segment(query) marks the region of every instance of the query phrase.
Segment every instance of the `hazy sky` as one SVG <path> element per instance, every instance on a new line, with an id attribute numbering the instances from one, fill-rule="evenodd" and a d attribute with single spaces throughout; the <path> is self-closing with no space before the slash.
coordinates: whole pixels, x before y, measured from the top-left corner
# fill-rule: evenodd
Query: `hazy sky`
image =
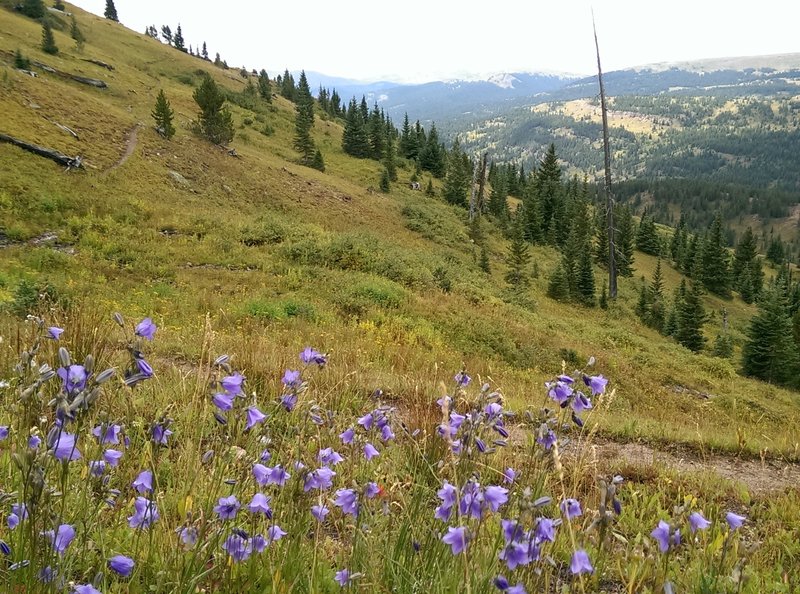
<path id="1" fill-rule="evenodd" d="M 318 71 L 329 75 L 368 80 L 384 79 L 418 81 L 511 71 L 549 71 L 589 74 L 596 68 L 591 26 L 591 6 L 596 17 L 605 71 L 649 63 L 704 58 L 800 52 L 800 3 L 793 0 L 766 0 L 745 3 L 738 0 L 594 0 L 491 0 L 479 3 L 472 0 L 338 0 L 228 0 L 224 2 L 201 0 L 114 0 L 122 24 L 142 33 L 147 25 L 170 25 L 173 31 L 180 22 L 187 46 L 207 43 L 212 58 L 217 51 L 231 66 L 264 67 L 273 75 L 284 69 Z M 77 0 L 76 5 L 102 15 L 106 0 Z"/>

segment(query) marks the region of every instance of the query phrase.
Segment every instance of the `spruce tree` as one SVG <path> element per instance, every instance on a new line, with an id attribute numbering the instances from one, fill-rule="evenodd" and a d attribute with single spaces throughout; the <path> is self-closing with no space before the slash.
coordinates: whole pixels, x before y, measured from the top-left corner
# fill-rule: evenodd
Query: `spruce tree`
<path id="1" fill-rule="evenodd" d="M 735 251 L 731 271 L 732 284 L 746 303 L 752 303 L 761 290 L 763 282 L 763 273 L 760 260 L 757 253 L 757 242 L 751 228 L 748 226 L 740 239 Z"/>
<path id="2" fill-rule="evenodd" d="M 391 135 L 387 132 L 384 144 L 384 154 L 383 163 L 388 173 L 389 173 L 390 181 L 395 182 L 398 180 L 397 172 L 396 153 L 394 140 Z"/>
<path id="3" fill-rule="evenodd" d="M 671 260 L 679 267 L 685 251 L 686 245 L 686 224 L 683 212 L 681 214 L 678 224 L 675 228 L 669 247 Z"/>
<path id="4" fill-rule="evenodd" d="M 467 207 L 467 193 L 469 188 L 470 180 L 469 163 L 464 154 L 461 150 L 458 138 L 456 138 L 447 159 L 447 173 L 442 194 L 446 201 L 451 204 L 458 206 Z"/>
<path id="5" fill-rule="evenodd" d="M 702 331 L 706 318 L 705 310 L 702 304 L 702 291 L 700 287 L 700 282 L 694 282 L 689 290 L 684 289 L 682 299 L 676 304 L 677 312 L 677 331 L 675 336 L 679 343 L 695 352 L 701 351 L 705 344 L 705 338 Z"/>
<path id="6" fill-rule="evenodd" d="M 421 150 L 419 159 L 421 168 L 432 173 L 434 177 L 441 178 L 445 175 L 446 166 L 444 150 L 440 143 L 435 123 L 432 123 L 431 128 L 424 146 Z"/>
<path id="7" fill-rule="evenodd" d="M 199 129 L 202 135 L 210 141 L 216 144 L 223 145 L 228 143 L 234 138 L 234 131 L 232 117 L 228 109 L 224 107 L 225 97 L 222 91 L 209 75 L 205 75 L 201 84 L 194 92 L 193 97 L 200 108 L 199 121 Z"/>
<path id="8" fill-rule="evenodd" d="M 521 291 L 528 287 L 529 283 L 529 277 L 527 271 L 531 256 L 528 250 L 528 246 L 524 239 L 521 219 L 518 216 L 513 226 L 511 242 L 506 260 L 508 267 L 505 277 L 510 289 L 514 291 Z"/>
<path id="9" fill-rule="evenodd" d="M 636 235 L 636 248 L 644 253 L 652 255 L 659 255 L 661 246 L 654 220 L 646 214 L 642 216 Z"/>
<path id="10" fill-rule="evenodd" d="M 379 185 L 380 190 L 384 193 L 389 193 L 391 188 L 390 183 L 390 178 L 388 170 L 384 168 L 381 174 Z"/>
<path id="11" fill-rule="evenodd" d="M 170 27 L 167 25 L 163 25 L 161 28 L 161 35 L 163 39 L 168 45 L 172 45 L 173 41 L 173 34 Z M 217 58 L 219 58 L 219 54 L 217 54 Z"/>
<path id="12" fill-rule="evenodd" d="M 262 69 L 259 74 L 258 81 L 258 88 L 259 94 L 266 102 L 271 103 L 272 99 L 272 94 L 271 85 L 268 74 L 266 70 Z"/>
<path id="13" fill-rule="evenodd" d="M 173 38 L 173 46 L 177 49 L 181 51 L 186 52 L 185 42 L 184 38 L 182 34 L 182 29 L 180 23 L 178 25 Z"/>
<path id="14" fill-rule="evenodd" d="M 385 148 L 384 144 L 386 139 L 385 126 L 385 118 L 383 114 L 378 108 L 377 103 L 374 106 L 367 122 L 367 128 L 371 153 L 371 157 L 376 160 L 382 160 L 385 152 Z"/>
<path id="15" fill-rule="evenodd" d="M 355 98 L 352 98 L 349 104 L 347 112 L 344 132 L 342 138 L 342 147 L 345 153 L 358 158 L 368 158 L 370 154 L 369 138 L 366 129 L 366 124 L 356 104 Z"/>
<path id="16" fill-rule="evenodd" d="M 710 227 L 702 249 L 700 277 L 706 289 L 713 293 L 725 297 L 730 297 L 730 273 L 728 253 L 724 241 L 721 216 L 718 212 Z"/>
<path id="17" fill-rule="evenodd" d="M 78 25 L 78 23 L 74 15 L 72 15 L 71 19 L 70 34 L 71 38 L 76 42 L 76 46 L 79 50 L 82 49 L 85 42 L 85 37 Z"/>
<path id="18" fill-rule="evenodd" d="M 30 18 L 36 19 L 40 19 L 45 16 L 46 10 L 43 0 L 24 0 L 19 9 L 21 13 Z"/>
<path id="19" fill-rule="evenodd" d="M 286 68 L 280 86 L 280 94 L 285 98 L 294 102 L 296 90 L 295 83 L 293 76 L 289 72 Z"/>
<path id="20" fill-rule="evenodd" d="M 117 11 L 114 4 L 113 0 L 106 0 L 106 4 L 104 14 L 105 18 L 117 22 L 119 21 Z"/>
<path id="21" fill-rule="evenodd" d="M 296 113 L 295 126 L 294 147 L 301 155 L 301 163 L 309 167 L 313 160 L 316 149 L 311 133 L 314 123 L 314 100 L 311 94 L 304 70 L 300 76 L 295 98 L 295 109 Z"/>
<path id="22" fill-rule="evenodd" d="M 22 70 L 28 70 L 30 67 L 30 60 L 22 55 L 20 48 L 18 48 L 15 53 L 14 64 L 14 68 Z"/>
<path id="23" fill-rule="evenodd" d="M 206 42 L 204 41 L 202 45 L 202 49 L 201 54 L 202 59 L 209 61 L 209 56 Z"/>
<path id="24" fill-rule="evenodd" d="M 746 342 L 742 350 L 742 370 L 745 375 L 780 384 L 796 383 L 796 375 L 798 371 L 798 349 L 793 339 L 792 322 L 787 313 L 785 298 L 777 291 L 770 289 L 759 304 L 759 311 L 751 320 Z"/>
<path id="25" fill-rule="evenodd" d="M 155 121 L 156 125 L 156 131 L 168 140 L 174 137 L 175 129 L 172 123 L 174 115 L 174 113 L 167 98 L 162 88 L 158 94 L 155 106 L 151 114 Z"/>
<path id="26" fill-rule="evenodd" d="M 435 195 L 435 190 L 433 185 L 432 178 L 429 178 L 426 187 L 425 191 L 425 195 L 429 197 L 434 197 Z"/>
<path id="27" fill-rule="evenodd" d="M 44 20 L 42 27 L 42 36 L 41 49 L 46 53 L 52 55 L 58 54 L 59 50 L 56 44 L 51 26 L 48 20 Z"/>
<path id="28" fill-rule="evenodd" d="M 558 265 L 551 274 L 549 281 L 547 292 L 548 297 L 563 302 L 568 301 L 570 297 L 569 281 L 566 273 L 561 265 Z"/>
<path id="29" fill-rule="evenodd" d="M 492 189 L 488 203 L 488 209 L 491 214 L 501 219 L 508 218 L 507 190 L 504 176 L 497 175 L 492 185 Z"/>
<path id="30" fill-rule="evenodd" d="M 785 248 L 780 236 L 772 236 L 767 249 L 766 256 L 768 260 L 779 266 L 783 264 L 785 260 Z"/>
<path id="31" fill-rule="evenodd" d="M 325 165 L 323 156 L 320 150 L 316 149 L 314 156 L 310 165 L 313 168 L 323 172 L 325 171 Z"/>
<path id="32" fill-rule="evenodd" d="M 731 337 L 728 333 L 723 331 L 716 336 L 712 349 L 712 355 L 721 358 L 731 358 L 733 354 L 733 345 Z"/>
<path id="33" fill-rule="evenodd" d="M 490 262 L 489 257 L 488 250 L 485 244 L 481 246 L 479 265 L 480 269 L 487 274 L 491 274 Z"/>
<path id="34" fill-rule="evenodd" d="M 576 297 L 582 304 L 593 307 L 596 303 L 595 298 L 595 283 L 591 251 L 588 242 L 583 245 L 583 249 L 578 262 L 576 285 Z"/>
<path id="35" fill-rule="evenodd" d="M 649 308 L 647 315 L 646 323 L 660 332 L 663 330 L 667 315 L 663 292 L 664 284 L 663 276 L 661 266 L 661 260 L 659 257 L 648 291 Z"/>

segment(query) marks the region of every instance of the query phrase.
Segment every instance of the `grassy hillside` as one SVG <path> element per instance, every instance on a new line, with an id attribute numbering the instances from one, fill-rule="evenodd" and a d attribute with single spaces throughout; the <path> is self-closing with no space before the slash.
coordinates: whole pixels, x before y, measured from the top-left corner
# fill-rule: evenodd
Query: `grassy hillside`
<path id="1" fill-rule="evenodd" d="M 45 74 L 33 79 L 2 64 L 3 132 L 86 158 L 87 172 L 64 172 L 54 164 L 7 145 L 0 145 L 0 220 L 11 245 L 2 250 L 2 297 L 10 307 L 22 279 L 51 284 L 58 296 L 85 311 L 123 311 L 154 315 L 165 329 L 161 355 L 168 359 L 197 360 L 200 348 L 191 338 L 209 321 L 222 344 L 236 343 L 242 333 L 276 354 L 311 341 L 358 369 L 351 381 L 366 391 L 379 385 L 402 396 L 435 366 L 448 371 L 464 364 L 474 373 L 498 378 L 510 399 L 524 402 L 567 356 L 569 367 L 595 355 L 602 370 L 618 379 L 618 396 L 608 409 L 594 417 L 605 432 L 632 437 L 695 443 L 755 453 L 764 450 L 795 456 L 799 440 L 800 401 L 795 394 L 736 376 L 736 362 L 695 355 L 640 325 L 632 313 L 639 282 L 623 280 L 621 298 L 608 312 L 561 305 L 544 297 L 547 276 L 559 257 L 547 248 L 533 250 L 540 272 L 525 307 L 503 300 L 505 242 L 490 224 L 484 230 L 490 236 L 492 275 L 481 273 L 466 229 L 464 212 L 406 189 L 407 169 L 388 196 L 376 192 L 379 164 L 349 158 L 340 150 L 341 126 L 318 117 L 314 133 L 328 166 L 325 174 L 296 165 L 292 149 L 293 105 L 278 97 L 254 113 L 232 105 L 237 128 L 235 159 L 189 132 L 196 110 L 191 94 L 202 70 L 233 91 L 246 84 L 236 71 L 223 71 L 114 23 L 77 12 L 89 42 L 81 54 L 64 34 L 55 33 L 61 52 L 55 59 L 37 50 L 40 26 L 25 18 L 2 10 L 0 49 L 12 53 L 19 47 L 27 56 L 63 70 L 108 81 L 108 90 L 97 90 Z M 150 114 L 157 91 L 163 87 L 177 114 L 178 135 L 168 143 L 154 132 Z M 729 309 L 734 339 L 740 344 L 752 306 L 707 298 L 711 312 Z M 651 277 L 654 261 L 637 253 L 636 276 Z M 138 139 L 127 162 L 115 169 L 134 130 Z M 58 241 L 34 246 L 36 237 L 55 231 Z M 115 65 L 113 73 L 84 61 L 89 57 Z M 77 141 L 52 123 L 66 124 L 79 134 Z M 666 288 L 675 288 L 680 276 L 669 270 Z M 717 333 L 713 322 L 707 326 L 710 340 Z M 710 399 L 694 397 L 691 391 L 712 394 Z M 275 130 L 269 137 L 259 132 L 266 125 Z M 781 431 L 773 430 L 776 418 L 783 419 Z"/>
<path id="2" fill-rule="evenodd" d="M 561 257 L 550 248 L 531 248 L 539 272 L 526 296 L 510 298 L 503 282 L 508 242 L 491 221 L 483 222 L 492 273 L 482 272 L 463 210 L 407 188 L 413 169 L 404 163 L 389 195 L 377 192 L 380 164 L 348 157 L 341 150 L 342 126 L 319 115 L 312 133 L 325 158 L 326 173 L 301 167 L 292 148 L 294 105 L 278 97 L 251 110 L 231 105 L 236 126 L 235 157 L 191 132 L 196 109 L 191 93 L 205 71 L 233 93 L 246 85 L 241 77 L 70 6 L 88 40 L 81 52 L 61 30 L 54 33 L 61 52 L 55 58 L 39 52 L 40 25 L 9 10 L 0 10 L 0 132 L 85 158 L 86 171 L 70 171 L 7 144 L 0 144 L 0 362 L 4 408 L 0 420 L 0 501 L 5 519 L 0 538 L 10 551 L 0 571 L 0 583 L 33 591 L 51 591 L 38 572 L 46 566 L 72 585 L 92 582 L 104 592 L 335 592 L 334 571 L 346 568 L 360 575 L 352 585 L 365 591 L 488 593 L 507 564 L 497 560 L 503 543 L 498 523 L 456 511 L 457 520 L 469 525 L 469 553 L 455 554 L 440 540 L 446 525 L 431 519 L 443 478 L 456 485 L 501 483 L 507 466 L 518 469 L 522 478 L 509 484 L 506 518 L 560 517 L 558 502 L 569 496 L 583 500 L 585 515 L 560 527 L 557 542 L 540 542 L 552 563 L 532 564 L 513 574 L 533 591 L 658 591 L 671 579 L 678 590 L 788 592 L 799 583 L 788 570 L 797 560 L 797 489 L 755 491 L 705 472 L 690 473 L 599 458 L 591 439 L 640 440 L 702 458 L 707 452 L 785 462 L 800 459 L 800 399 L 796 393 L 737 376 L 737 362 L 692 353 L 640 324 L 634 312 L 641 277 L 651 278 L 656 260 L 636 253 L 636 279 L 622 279 L 620 299 L 606 311 L 558 303 L 545 297 L 546 279 Z M 121 373 L 103 385 L 101 398 L 63 430 L 56 426 L 51 405 L 85 392 L 59 379 L 27 391 L 46 370 L 40 364 L 68 367 L 57 347 L 65 347 L 73 363 L 94 355 L 94 372 L 113 366 Z M 611 378 L 608 390 L 599 389 L 581 430 L 546 396 L 545 381 L 583 367 L 592 355 L 598 360 L 591 372 Z M 234 533 L 218 508 L 220 497 L 252 495 L 255 464 L 281 464 L 296 476 L 285 488 L 256 478 L 272 498 L 269 521 L 242 508 Z M 690 510 L 702 510 L 715 524 L 663 562 L 649 533 L 659 518 L 684 522 Z M 726 307 L 738 356 L 753 306 L 706 296 L 711 341 Z M 124 459 L 104 475 L 84 462 L 104 457 L 103 445 L 89 435 L 92 426 L 122 423 Z M 16 50 L 65 72 L 106 80 L 108 89 L 99 90 L 35 69 L 36 79 L 12 68 Z M 325 446 L 346 454 L 334 492 L 306 486 Z M 473 413 L 464 457 L 432 429 L 453 411 Z M 167 142 L 153 130 L 150 112 L 161 88 L 177 113 L 177 135 Z M 509 450 L 477 454 L 503 432 L 484 406 L 496 402 L 531 415 L 508 416 Z M 302 385 L 281 374 L 300 366 L 296 354 L 309 344 L 328 355 L 328 366 L 302 365 Z M 75 525 L 79 535 L 66 554 L 42 535 L 54 522 Z M 121 552 L 136 559 L 137 571 L 129 583 L 109 570 L 105 560 Z M 62 431 L 75 429 L 83 462 L 58 461 Z M 247 376 L 230 412 L 212 404 L 212 394 L 229 393 L 234 370 Z M 596 573 L 571 577 L 570 558 L 578 547 L 588 549 Z M 155 374 L 132 389 L 118 381 L 123 369 L 136 374 L 145 355 Z M 370 434 L 364 414 L 390 419 L 398 440 Z M 43 339 L 28 310 L 66 330 L 58 342 Z M 149 317 L 158 325 L 157 341 L 133 334 L 130 321 Z M 536 444 L 544 418 L 560 435 L 554 450 Z M 358 522 L 345 509 L 346 488 L 360 489 Z M 21 500 L 34 502 L 15 530 L 8 507 Z M 618 495 L 625 511 L 618 519 L 595 525 Z M 269 528 L 270 545 L 259 558 L 254 553 L 256 530 Z M 748 515 L 745 530 L 727 527 L 727 510 Z M 332 511 L 328 521 L 314 522 L 308 508 L 328 504 Z M 143 533 L 150 504 L 161 510 L 155 528 Z M 614 496 L 607 481 L 619 472 L 629 481 Z M 351 425 L 359 432 L 354 445 L 343 444 L 339 434 Z M 232 553 L 237 538 L 248 546 L 249 564 Z M 368 438 L 381 450 L 376 460 L 363 460 Z M 279 404 L 281 394 L 299 397 L 293 413 Z M 453 375 L 463 368 L 475 379 L 453 387 Z M 666 269 L 666 290 L 677 288 L 681 276 Z M 110 315 L 118 310 L 130 320 L 118 329 Z M 448 392 L 455 398 L 441 410 L 432 403 Z M 258 406 L 270 414 L 267 422 L 249 417 Z M 84 60 L 97 59 L 115 66 L 112 72 Z M 230 364 L 212 364 L 222 352 L 231 354 Z M 479 389 L 485 380 L 499 393 Z M 288 533 L 279 544 L 276 525 Z M 54 123 L 76 131 L 77 140 Z"/>

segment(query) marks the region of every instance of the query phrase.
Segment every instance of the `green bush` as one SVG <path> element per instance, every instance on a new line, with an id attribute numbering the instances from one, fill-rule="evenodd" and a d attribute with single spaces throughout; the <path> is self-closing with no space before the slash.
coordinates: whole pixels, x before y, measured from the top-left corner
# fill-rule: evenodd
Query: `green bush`
<path id="1" fill-rule="evenodd" d="M 285 320 L 291 318 L 298 318 L 313 321 L 317 319 L 318 317 L 315 307 L 310 303 L 296 299 L 291 298 L 277 301 L 263 300 L 254 300 L 249 302 L 245 308 L 247 315 L 261 320 L 276 321 Z"/>
<path id="2" fill-rule="evenodd" d="M 335 297 L 335 302 L 345 316 L 363 317 L 371 308 L 375 307 L 386 310 L 398 309 L 407 297 L 405 290 L 395 283 L 377 278 L 362 281 L 339 292 Z"/>
<path id="3" fill-rule="evenodd" d="M 48 282 L 38 283 L 29 279 L 23 279 L 16 288 L 13 298 L 9 305 L 11 311 L 15 314 L 23 317 L 29 314 L 38 312 L 44 309 L 55 307 L 67 308 L 69 304 L 68 298 L 64 295 L 53 285 Z"/>

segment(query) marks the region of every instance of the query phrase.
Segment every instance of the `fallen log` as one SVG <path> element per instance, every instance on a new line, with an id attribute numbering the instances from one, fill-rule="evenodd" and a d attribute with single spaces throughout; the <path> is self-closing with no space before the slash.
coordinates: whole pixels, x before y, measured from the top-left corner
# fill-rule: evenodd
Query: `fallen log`
<path id="1" fill-rule="evenodd" d="M 83 167 L 82 158 L 79 156 L 71 157 L 53 149 L 51 149 L 34 144 L 0 133 L 0 142 L 8 143 L 35 154 L 49 159 L 69 169 L 78 169 Z"/>
<path id="2" fill-rule="evenodd" d="M 47 72 L 68 79 L 97 88 L 107 88 L 108 84 L 99 79 L 95 79 L 81 76 L 61 71 L 40 62 L 34 61 L 31 64 Z"/>
<path id="3" fill-rule="evenodd" d="M 84 59 L 82 60 L 99 66 L 111 71 L 115 70 L 114 66 L 97 59 Z"/>

